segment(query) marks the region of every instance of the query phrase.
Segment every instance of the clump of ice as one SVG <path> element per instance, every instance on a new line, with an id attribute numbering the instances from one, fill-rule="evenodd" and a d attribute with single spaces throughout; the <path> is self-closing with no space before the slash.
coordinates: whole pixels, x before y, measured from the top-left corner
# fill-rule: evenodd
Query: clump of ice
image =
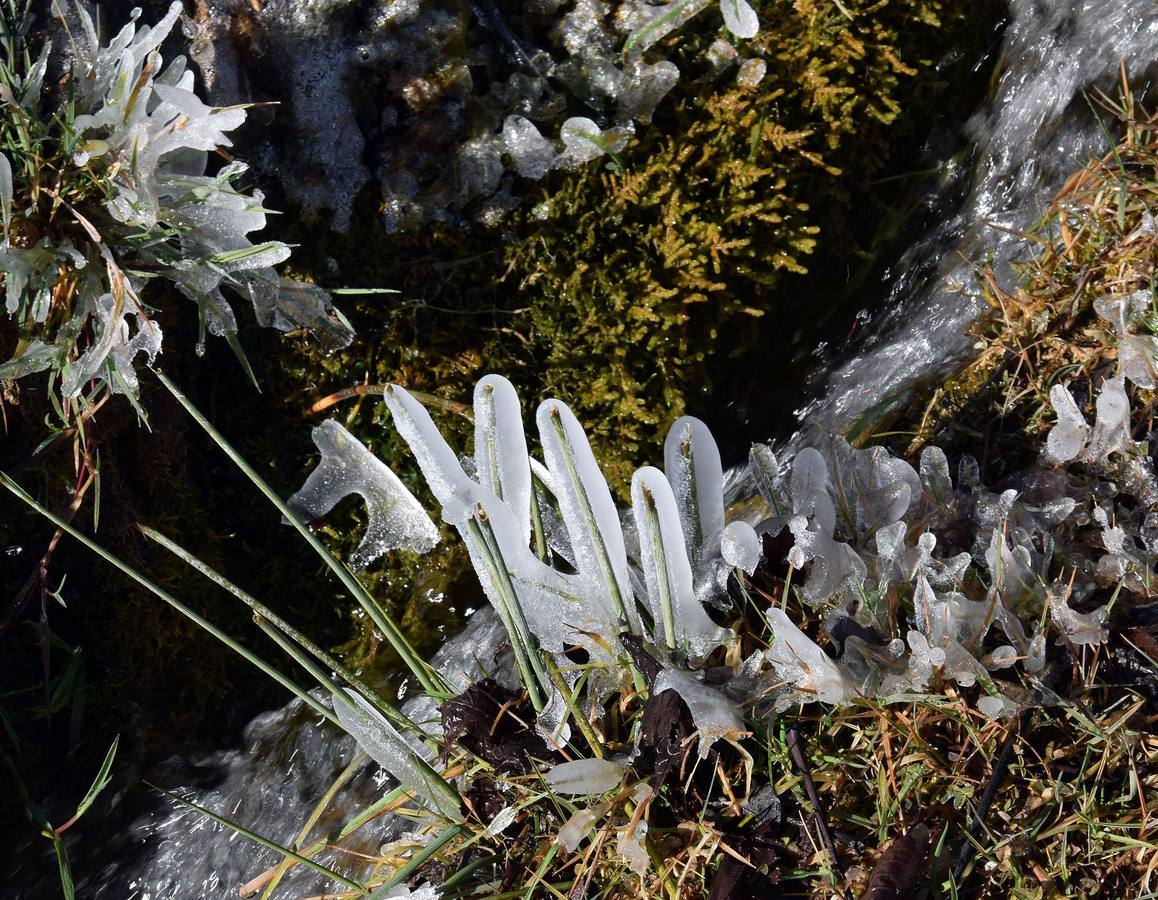
<path id="1" fill-rule="evenodd" d="M 312 430 L 312 437 L 323 458 L 301 489 L 289 498 L 288 506 L 308 522 L 324 516 L 343 499 L 353 493 L 360 495 L 367 505 L 368 521 L 365 533 L 350 562 L 355 569 L 363 568 L 388 551 L 403 548 L 425 554 L 437 544 L 439 537 L 437 529 L 418 501 L 392 471 L 336 421 L 328 420 Z"/>
<path id="2" fill-rule="evenodd" d="M 522 116 L 513 115 L 507 117 L 503 124 L 502 137 L 504 148 L 511 158 L 520 176 L 538 180 L 542 178 L 552 169 L 556 154 L 554 145 L 543 136 L 532 122 Z"/>
<path id="3" fill-rule="evenodd" d="M 844 703 L 858 696 L 855 687 L 838 665 L 820 647 L 797 628 L 783 611 L 774 606 L 764 611 L 773 635 L 772 645 L 764 652 L 764 659 L 773 666 L 777 676 L 794 688 L 791 699 L 781 705 L 786 707 L 792 700 L 817 701 L 834 704 Z"/>
<path id="4" fill-rule="evenodd" d="M 1137 333 L 1135 327 L 1153 304 L 1149 289 L 1141 289 L 1125 296 L 1108 295 L 1094 300 L 1094 309 L 1101 318 L 1110 323 L 1114 330 L 1118 341 L 1118 369 L 1120 374 L 1142 388 L 1153 389 L 1158 385 L 1158 336 Z"/>
<path id="5" fill-rule="evenodd" d="M 740 569 L 749 575 L 753 575 L 762 557 L 762 549 L 759 536 L 751 525 L 741 520 L 730 522 L 725 528 L 721 543 L 721 553 L 724 560 L 728 565 Z"/>
<path id="6" fill-rule="evenodd" d="M 738 714 L 734 705 L 719 691 L 702 683 L 693 675 L 682 670 L 664 669 L 656 678 L 652 693 L 657 696 L 668 690 L 674 690 L 688 707 L 699 738 L 698 750 L 700 759 L 706 759 L 712 744 L 723 738 L 736 739 L 746 732 L 743 720 Z"/>
<path id="7" fill-rule="evenodd" d="M 96 196 L 73 201 L 68 213 L 76 229 L 73 238 L 43 238 L 30 248 L 0 245 L 0 266 L 6 274 L 6 311 L 13 316 L 46 323 L 54 284 L 70 269 L 76 277 L 70 319 L 52 328 L 48 339 L 31 342 L 0 368 L 0 378 L 16 378 L 52 367 L 59 371 L 62 398 L 74 400 L 93 382 L 104 382 L 113 394 L 138 394 L 137 361 L 142 354 L 151 365 L 161 348 L 162 333 L 143 298 L 148 278 L 160 276 L 197 304 L 207 331 L 232 338 L 239 324 L 224 291 L 251 301 L 259 323 L 283 329 L 306 327 L 330 350 L 349 344 L 353 333 L 321 289 L 279 279 L 272 268 L 289 257 L 289 247 L 281 242 L 252 243 L 248 236 L 266 225 L 261 193 L 243 194 L 236 181 L 247 171 L 244 162 L 232 161 L 210 176 L 205 174 L 209 153 L 232 145 L 228 136 L 246 120 L 243 106 L 211 107 L 197 96 L 194 76 L 181 56 L 164 65 L 159 49 L 183 12 L 177 1 L 154 27 L 137 26 L 137 14 L 105 45 L 85 7 L 78 4 L 69 15 L 76 26 L 66 73 L 67 95 L 74 111 L 69 138 L 77 146 L 71 161 L 99 186 Z M 49 99 L 41 95 L 50 49 L 47 45 L 27 76 L 19 98 L 11 98 L 29 117 L 43 116 Z M 0 215 L 7 231 L 14 191 L 11 166 L 0 165 Z M 100 231 L 89 222 L 95 213 L 85 203 L 104 203 Z M 76 339 L 90 329 L 94 339 L 81 350 Z"/>
<path id="8" fill-rule="evenodd" d="M 1125 392 L 1123 375 L 1104 381 L 1096 401 L 1096 418 L 1092 431 L 1065 385 L 1056 385 L 1051 389 L 1050 398 L 1058 418 L 1058 423 L 1047 436 L 1046 457 L 1053 462 L 1063 463 L 1075 460 L 1099 464 L 1115 453 L 1130 454 L 1136 447 L 1130 436 L 1130 417 L 1129 400 Z"/>
<path id="9" fill-rule="evenodd" d="M 720 7 L 725 26 L 736 38 L 747 39 L 755 37 L 759 29 L 758 17 L 752 7 L 744 0 L 720 0 Z"/>
<path id="10" fill-rule="evenodd" d="M 547 771 L 544 777 L 548 786 L 557 793 L 570 796 L 603 794 L 619 788 L 628 767 L 624 763 L 606 759 L 580 759 L 558 764 Z"/>

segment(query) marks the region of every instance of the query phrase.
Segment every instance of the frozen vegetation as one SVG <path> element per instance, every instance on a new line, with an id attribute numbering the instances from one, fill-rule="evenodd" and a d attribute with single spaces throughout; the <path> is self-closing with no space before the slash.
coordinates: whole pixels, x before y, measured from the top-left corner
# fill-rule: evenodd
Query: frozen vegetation
<path id="1" fill-rule="evenodd" d="M 158 49 L 182 13 L 177 2 L 155 26 L 139 27 L 132 21 L 104 45 L 89 14 L 79 5 L 66 21 L 69 101 L 48 118 L 43 107 L 54 102 L 44 81 L 53 49 L 50 42 L 23 74 L 9 59 L 4 104 L 8 135 L 17 141 L 0 160 L 0 196 L 4 233 L 0 262 L 5 278 L 5 311 L 18 325 L 20 338 L 13 356 L 0 367 L 0 379 L 14 379 L 50 369 L 66 402 L 96 386 L 136 397 L 138 390 L 136 367 L 141 356 L 151 364 L 162 350 L 162 333 L 145 288 L 152 279 L 164 280 L 197 304 L 202 330 L 235 341 L 238 323 L 225 291 L 252 304 L 258 323 L 284 330 L 307 327 L 331 350 L 348 345 L 353 333 L 320 288 L 279 278 L 273 267 L 289 258 L 289 246 L 275 241 L 254 245 L 248 236 L 267 224 L 260 191 L 246 195 L 237 186 L 247 166 L 234 160 L 207 175 L 209 153 L 231 146 L 227 134 L 241 125 L 247 115 L 243 107 L 215 108 L 201 102 L 183 56 L 164 66 Z M 91 325 L 93 340 L 83 340 Z"/>

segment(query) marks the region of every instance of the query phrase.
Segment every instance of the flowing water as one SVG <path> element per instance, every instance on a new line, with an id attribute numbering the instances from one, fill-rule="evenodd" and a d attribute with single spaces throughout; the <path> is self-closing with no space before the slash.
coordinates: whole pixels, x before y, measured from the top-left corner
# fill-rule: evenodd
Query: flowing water
<path id="1" fill-rule="evenodd" d="M 867 336 L 850 356 L 821 375 L 798 414 L 799 419 L 839 430 L 883 403 L 896 401 L 915 383 L 945 369 L 970 348 L 963 331 L 981 308 L 970 294 L 971 261 L 987 258 L 1000 277 L 1009 278 L 1008 266 L 1025 245 L 1010 233 L 1035 221 L 1053 190 L 1084 160 L 1107 152 L 1107 140 L 1086 99 L 1095 85 L 1112 94 L 1122 62 L 1137 86 L 1158 74 L 1158 15 L 1149 0 L 1013 0 L 992 97 L 968 124 L 973 147 L 964 200 L 899 257 L 886 274 L 879 296 L 869 302 Z M 296 703 L 258 717 L 247 729 L 243 747 L 196 761 L 174 760 L 153 777 L 261 834 L 288 844 L 331 782 L 353 756 L 352 742 L 319 725 Z M 190 811 L 159 802 L 100 851 L 105 867 L 91 859 L 76 867 L 90 874 L 79 894 L 104 900 L 237 897 L 237 887 L 277 861 L 277 857 Z M 439 655 L 445 663 L 486 658 L 498 637 L 493 618 L 484 610 L 468 622 L 466 634 L 448 643 Z M 329 822 L 336 822 L 377 797 L 380 786 L 369 763 L 332 802 Z M 362 836 L 367 849 L 390 839 L 399 825 L 374 824 Z M 316 879 L 298 871 L 290 896 L 316 887 Z M 732 492 L 743 492 L 743 473 L 733 473 Z M 795 440 L 806 440 L 811 423 Z"/>
<path id="2" fill-rule="evenodd" d="M 908 388 L 948 367 L 970 348 L 964 330 L 983 308 L 973 293 L 973 264 L 987 259 L 1000 280 L 1009 282 L 1008 264 L 1025 251 L 1027 243 L 1016 235 L 1040 217 L 1048 200 L 1079 165 L 1110 150 L 1110 142 L 1093 113 L 1096 89 L 1116 97 L 1121 64 L 1136 86 L 1152 83 L 1158 72 L 1158 7 L 1138 0 L 1014 0 L 1006 29 L 993 96 L 966 126 L 973 143 L 970 187 L 960 207 L 906 250 L 885 274 L 885 299 L 870 318 L 866 341 L 851 358 L 824 375 L 811 398 L 797 413 L 799 421 L 813 420 L 828 429 L 844 430 L 870 409 L 900 399 Z"/>

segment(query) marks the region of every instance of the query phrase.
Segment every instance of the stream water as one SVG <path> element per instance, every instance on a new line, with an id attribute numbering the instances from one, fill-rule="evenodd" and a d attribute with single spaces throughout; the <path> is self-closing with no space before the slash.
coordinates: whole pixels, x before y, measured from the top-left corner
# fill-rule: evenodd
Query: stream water
<path id="1" fill-rule="evenodd" d="M 980 308 L 970 294 L 971 262 L 986 256 L 1001 278 L 1023 244 L 1011 233 L 1037 219 L 1049 195 L 1080 162 L 1107 151 L 1107 141 L 1086 100 L 1095 85 L 1112 94 L 1122 62 L 1137 85 L 1158 74 L 1158 18 L 1147 0 L 1012 0 L 995 86 L 989 101 L 968 122 L 972 149 L 964 198 L 890 265 L 877 296 L 868 299 L 863 341 L 819 376 L 797 413 L 803 426 L 792 442 L 803 442 L 818 424 L 840 430 L 874 407 L 899 399 L 907 388 L 945 368 L 969 349 L 963 330 Z M 351 741 L 322 726 L 296 702 L 257 717 L 247 728 L 242 746 L 199 759 L 172 758 L 151 778 L 277 842 L 290 843 L 315 804 L 355 752 Z M 100 849 L 100 860 L 80 860 L 75 869 L 88 875 L 78 885 L 78 895 L 113 900 L 235 897 L 239 887 L 279 858 L 192 811 L 158 800 Z M 462 668 L 465 660 L 485 659 L 499 636 L 488 610 L 469 619 L 465 633 L 443 647 L 441 662 Z M 381 784 L 369 763 L 332 802 L 324 822 L 337 823 L 377 797 Z M 373 823 L 361 835 L 366 849 L 390 840 L 399 824 Z M 288 895 L 297 896 L 318 888 L 317 877 L 298 869 Z M 746 491 L 744 472 L 731 474 L 733 497 Z"/>

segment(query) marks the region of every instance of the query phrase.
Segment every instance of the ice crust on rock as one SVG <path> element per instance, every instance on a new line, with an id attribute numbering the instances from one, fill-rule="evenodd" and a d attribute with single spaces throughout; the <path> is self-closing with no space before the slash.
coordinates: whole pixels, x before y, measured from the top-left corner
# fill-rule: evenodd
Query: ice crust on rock
<path id="1" fill-rule="evenodd" d="M 355 570 L 363 568 L 388 551 L 402 548 L 424 553 L 433 548 L 439 540 L 438 530 L 418 501 L 394 473 L 341 425 L 331 418 L 312 430 L 312 439 L 322 455 L 321 462 L 308 478 L 301 489 L 289 498 L 288 505 L 307 522 L 321 518 L 350 493 L 357 493 L 365 501 L 369 519 L 364 536 L 350 561 Z"/>
<path id="2" fill-rule="evenodd" d="M 554 145 L 542 135 L 534 124 L 523 116 L 513 115 L 507 117 L 503 124 L 502 137 L 504 147 L 514 163 L 519 175 L 536 180 L 542 179 L 552 168 L 556 154 Z"/>

